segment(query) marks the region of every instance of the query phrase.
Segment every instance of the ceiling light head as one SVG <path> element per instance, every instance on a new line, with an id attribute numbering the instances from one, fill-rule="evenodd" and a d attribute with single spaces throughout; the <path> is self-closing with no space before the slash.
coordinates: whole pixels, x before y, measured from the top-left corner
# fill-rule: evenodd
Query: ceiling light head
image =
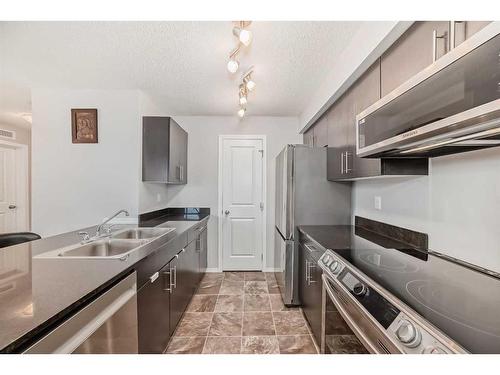
<path id="1" fill-rule="evenodd" d="M 246 88 L 244 84 L 240 84 L 239 89 L 239 102 L 242 107 L 244 107 L 247 103 L 247 92 Z"/>
<path id="2" fill-rule="evenodd" d="M 245 116 L 246 108 L 243 108 L 243 107 L 239 109 L 237 113 L 240 118 L 243 118 Z"/>
<path id="3" fill-rule="evenodd" d="M 244 46 L 248 46 L 251 44 L 252 38 L 252 32 L 248 30 L 243 29 L 239 27 L 234 27 L 233 29 L 233 33 L 239 40 Z"/>
<path id="4" fill-rule="evenodd" d="M 255 81 L 252 80 L 253 69 L 254 69 L 252 65 L 247 71 L 245 74 L 243 74 L 242 80 L 244 84 L 247 91 L 250 91 L 254 90 L 256 85 Z"/>
<path id="5" fill-rule="evenodd" d="M 229 72 L 233 74 L 237 72 L 239 68 L 239 63 L 236 59 L 232 58 L 228 61 L 227 66 L 227 68 Z"/>
<path id="6" fill-rule="evenodd" d="M 247 87 L 248 91 L 252 91 L 254 90 L 256 85 L 255 81 L 254 81 L 250 78 L 246 81 L 245 85 L 246 83 L 246 89 Z"/>

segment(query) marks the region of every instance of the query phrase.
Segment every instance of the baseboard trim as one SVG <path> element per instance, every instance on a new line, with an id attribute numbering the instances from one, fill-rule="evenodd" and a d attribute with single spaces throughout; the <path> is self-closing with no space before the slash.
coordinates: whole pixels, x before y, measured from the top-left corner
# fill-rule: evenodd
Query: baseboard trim
<path id="1" fill-rule="evenodd" d="M 222 270 L 216 267 L 214 268 L 208 268 L 206 269 L 206 273 L 215 273 L 222 272 Z M 263 268 L 262 272 L 276 272 L 279 270 L 277 269 L 267 267 L 269 268 Z"/>
<path id="2" fill-rule="evenodd" d="M 279 270 L 275 268 L 266 267 L 268 268 L 264 268 L 263 271 L 264 272 L 276 272 Z"/>
<path id="3" fill-rule="evenodd" d="M 206 271 L 206 273 L 210 273 L 223 272 L 217 268 L 207 268 Z"/>

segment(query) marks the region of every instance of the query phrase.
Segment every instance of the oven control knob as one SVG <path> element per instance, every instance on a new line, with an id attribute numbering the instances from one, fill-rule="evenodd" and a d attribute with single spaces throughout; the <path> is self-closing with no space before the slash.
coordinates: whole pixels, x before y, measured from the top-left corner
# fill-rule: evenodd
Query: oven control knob
<path id="1" fill-rule="evenodd" d="M 429 347 L 424 348 L 422 352 L 424 354 L 446 354 L 446 351 L 439 347 L 431 346 L 427 346 Z"/>
<path id="2" fill-rule="evenodd" d="M 412 348 L 418 346 L 421 341 L 421 334 L 417 327 L 416 327 L 410 322 L 406 320 L 403 320 L 398 328 L 396 332 L 398 339 L 405 345 Z"/>
<path id="3" fill-rule="evenodd" d="M 331 260 L 331 256 L 327 255 L 326 254 L 323 258 L 323 262 L 328 265 Z"/>
<path id="4" fill-rule="evenodd" d="M 368 290 L 368 289 L 365 285 L 361 283 L 357 283 L 353 288 L 353 292 L 356 296 L 361 297 L 367 294 Z"/>
<path id="5" fill-rule="evenodd" d="M 341 266 L 339 262 L 334 260 L 330 266 L 330 269 L 334 275 L 335 274 L 339 273 Z"/>

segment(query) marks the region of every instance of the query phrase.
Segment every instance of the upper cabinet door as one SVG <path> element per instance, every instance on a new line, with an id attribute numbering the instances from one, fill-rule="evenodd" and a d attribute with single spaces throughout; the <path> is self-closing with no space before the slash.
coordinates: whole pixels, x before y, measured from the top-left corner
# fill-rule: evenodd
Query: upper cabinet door
<path id="1" fill-rule="evenodd" d="M 303 142 L 305 145 L 313 147 L 314 145 L 314 125 L 308 129 L 303 135 Z"/>
<path id="2" fill-rule="evenodd" d="M 170 140 L 169 179 L 168 183 L 179 184 L 187 184 L 187 158 L 188 136 L 187 132 L 183 129 L 172 119 L 170 119 Z"/>
<path id="3" fill-rule="evenodd" d="M 317 147 L 323 147 L 328 146 L 328 123 L 326 114 L 324 114 L 316 123 L 314 127 L 314 146 Z"/>
<path id="4" fill-rule="evenodd" d="M 453 36 L 453 40 L 451 40 L 451 46 L 458 46 L 466 40 L 492 22 L 490 21 L 455 21 L 450 23 L 450 28 L 455 28 L 452 30 L 450 30 L 450 37 Z"/>
<path id="5" fill-rule="evenodd" d="M 353 152 L 354 154 L 353 159 L 354 171 L 355 177 L 365 177 L 380 175 L 380 161 L 377 159 L 370 159 L 360 158 L 356 156 L 356 125 L 355 116 L 380 99 L 380 60 L 378 60 L 359 78 L 354 87 L 354 116 L 350 130 L 350 138 L 354 138 Z"/>
<path id="6" fill-rule="evenodd" d="M 353 103 L 351 90 L 346 93 L 336 102 L 333 105 L 327 113 L 328 135 L 327 171 L 327 176 L 328 180 L 348 179 L 352 169 L 352 163 L 350 169 L 348 166 L 349 161 L 345 161 L 350 156 L 352 162 L 352 155 L 349 155 L 350 151 L 349 142 L 349 120 L 353 113 Z"/>
<path id="7" fill-rule="evenodd" d="M 166 183 L 168 179 L 169 147 L 169 117 L 143 117 L 142 152 L 142 180 L 149 182 L 161 182 Z"/>
<path id="8" fill-rule="evenodd" d="M 389 93 L 413 76 L 428 66 L 433 63 L 433 58 L 434 52 L 437 59 L 449 51 L 449 31 L 450 23 L 447 21 L 417 21 L 381 56 L 381 91 L 382 97 Z"/>
<path id="9" fill-rule="evenodd" d="M 338 101 L 334 103 L 326 113 L 328 132 L 327 130 L 328 142 L 328 146 L 334 148 L 344 148 L 347 143 L 347 131 L 346 127 L 342 125 L 342 119 L 344 118 L 344 114 L 346 105 L 345 97 L 341 97 Z"/>

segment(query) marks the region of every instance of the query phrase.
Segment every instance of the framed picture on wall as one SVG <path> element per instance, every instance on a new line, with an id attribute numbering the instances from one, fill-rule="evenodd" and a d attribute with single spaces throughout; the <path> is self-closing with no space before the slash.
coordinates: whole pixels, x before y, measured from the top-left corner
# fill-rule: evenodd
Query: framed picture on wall
<path id="1" fill-rule="evenodd" d="M 72 129 L 72 143 L 98 143 L 98 130 L 97 113 L 97 109 L 71 109 Z"/>

